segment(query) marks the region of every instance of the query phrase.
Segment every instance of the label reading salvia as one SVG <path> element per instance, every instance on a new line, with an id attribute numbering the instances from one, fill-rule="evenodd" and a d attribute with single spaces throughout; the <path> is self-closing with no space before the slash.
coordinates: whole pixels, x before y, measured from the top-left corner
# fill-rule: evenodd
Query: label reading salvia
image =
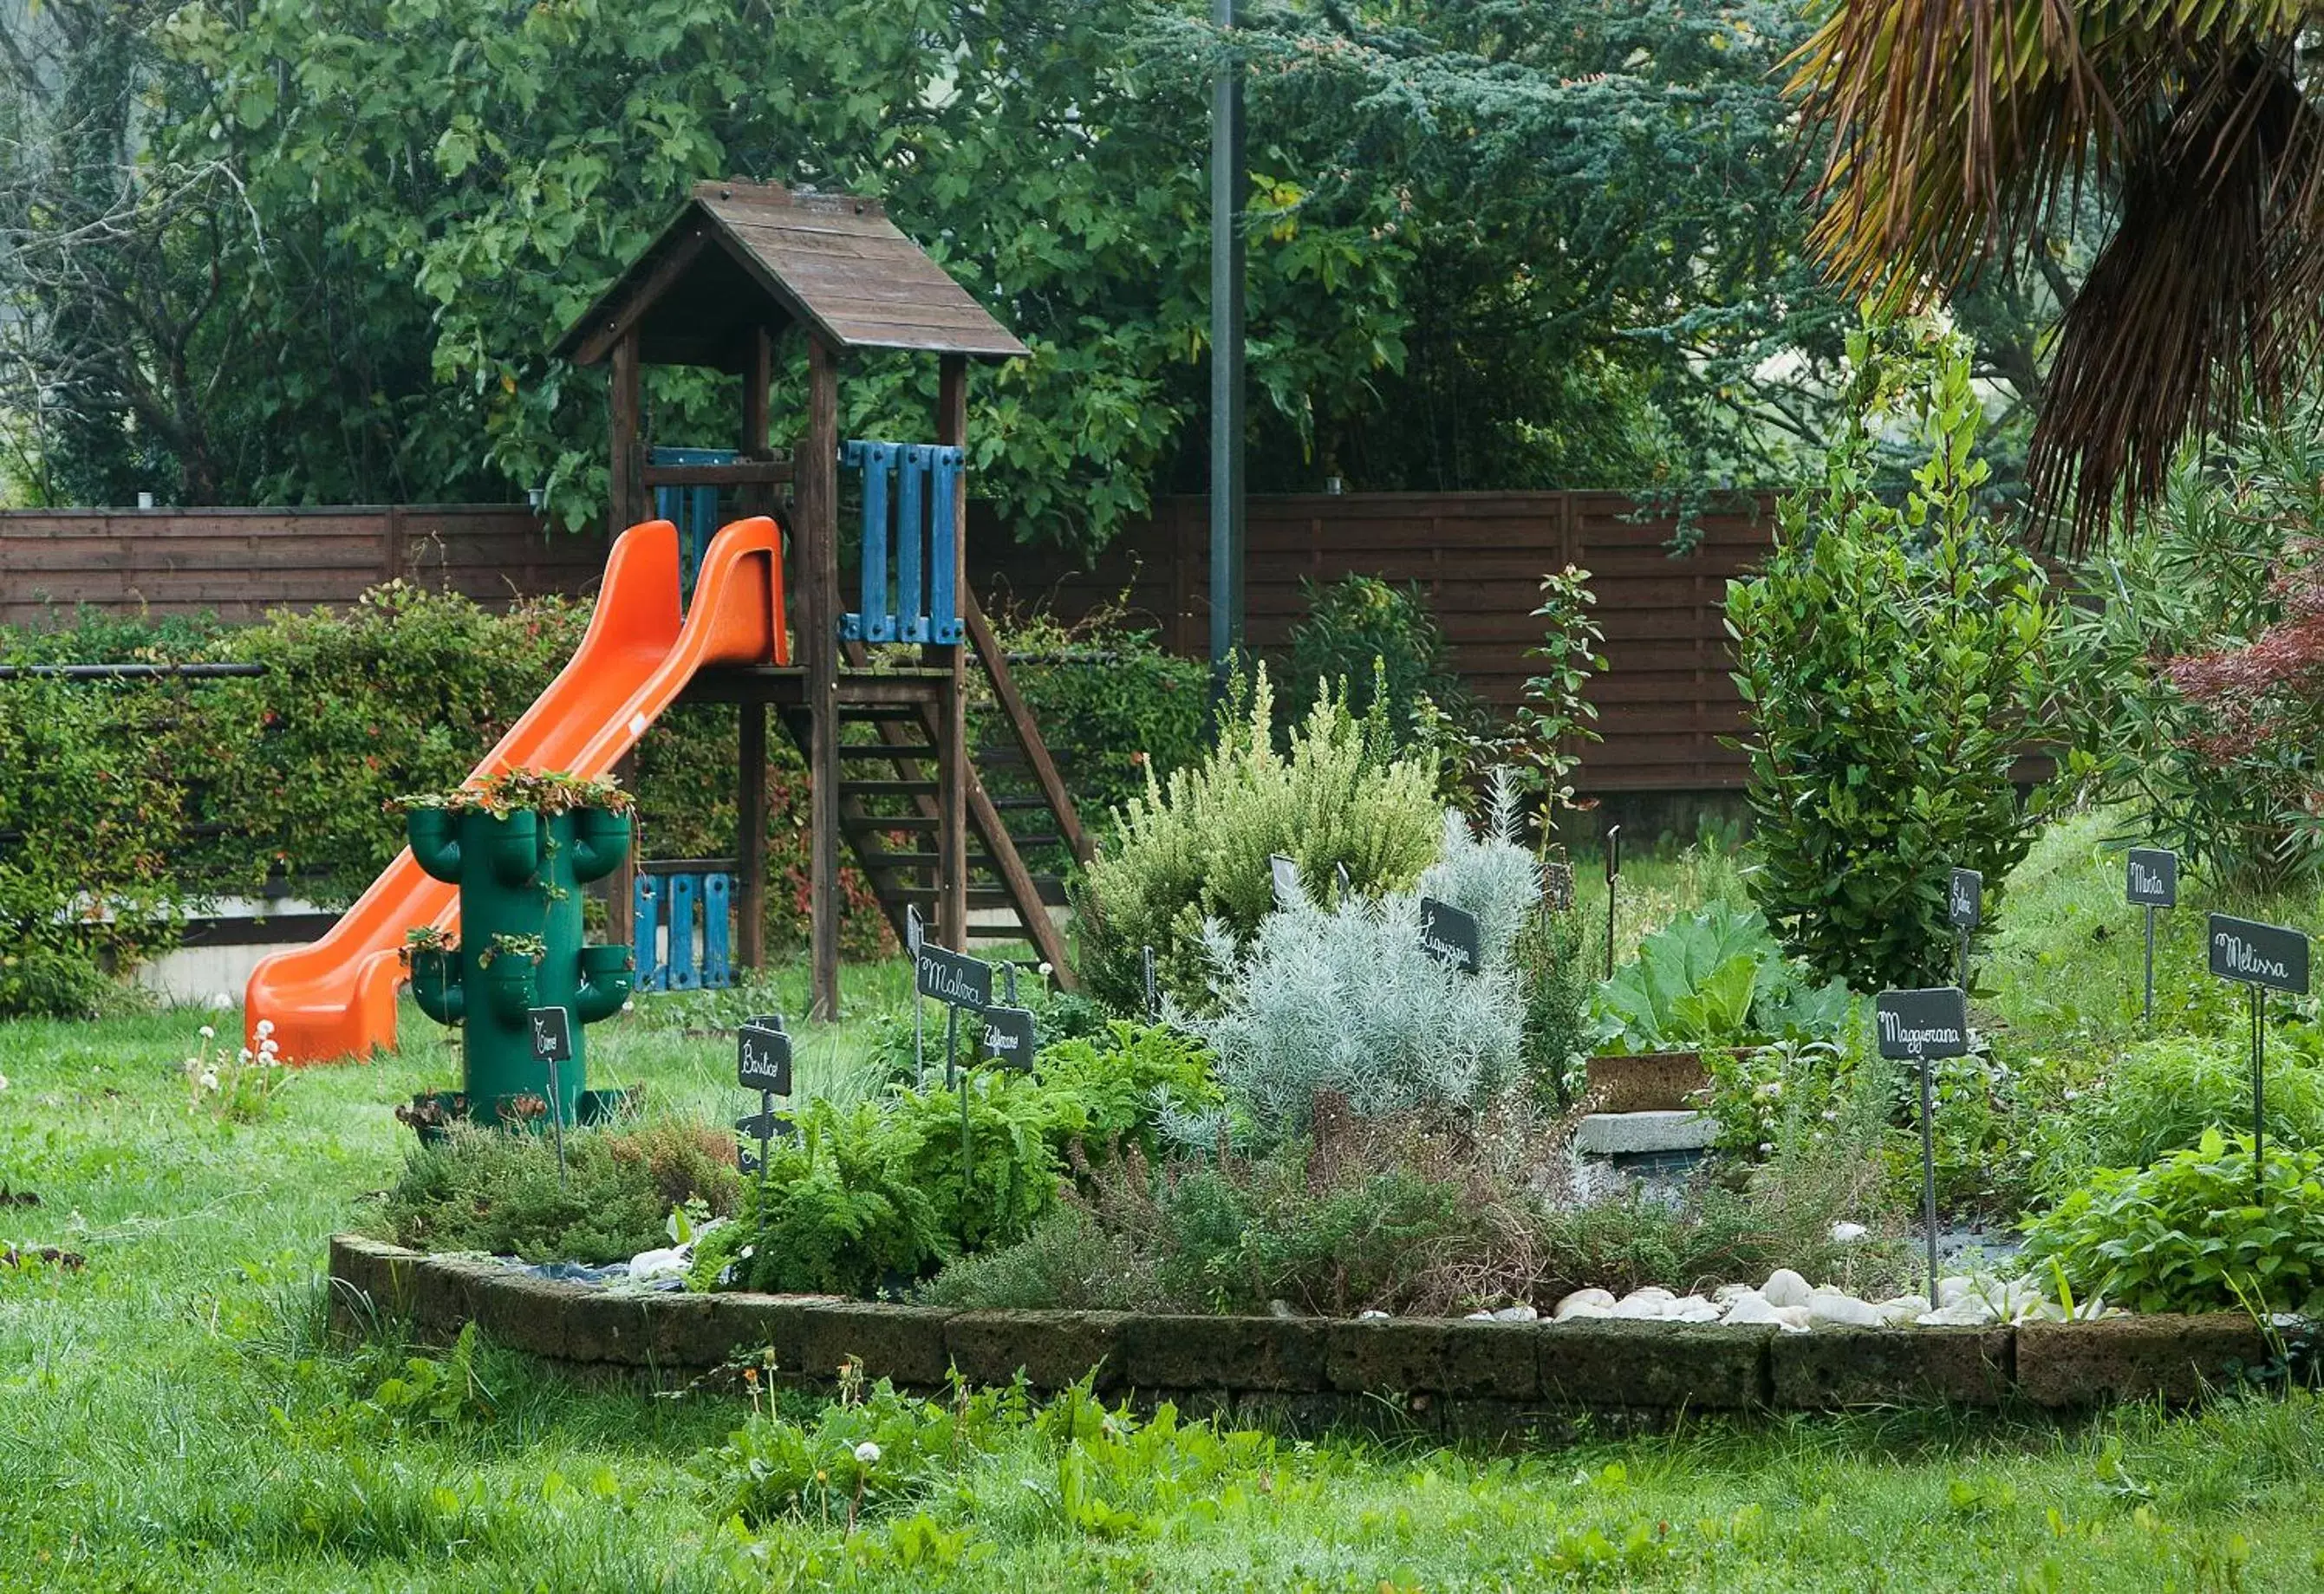
<path id="1" fill-rule="evenodd" d="M 2126 895 L 2129 905 L 2169 908 L 2176 906 L 2177 856 L 2173 852 L 2159 849 L 2132 848 L 2126 855 Z"/>
<path id="2" fill-rule="evenodd" d="M 982 1015 L 983 1026 L 982 1054 L 985 1060 L 1008 1069 L 1029 1070 L 1036 1047 L 1034 1015 L 1027 1009 L 1012 1007 L 997 1007 L 985 1009 Z"/>
<path id="3" fill-rule="evenodd" d="M 792 1087 L 792 1040 L 781 1027 L 779 1016 L 747 1020 L 738 1030 L 737 1053 L 737 1077 L 740 1089 L 788 1095 Z"/>
<path id="4" fill-rule="evenodd" d="M 992 972 L 989 964 L 923 941 L 915 955 L 917 990 L 920 994 L 961 1008 L 982 1009 L 991 1005 Z"/>
<path id="5" fill-rule="evenodd" d="M 1480 966 L 1479 926 L 1474 915 L 1425 895 L 1420 900 L 1420 937 L 1423 949 L 1441 963 L 1467 973 L 1476 973 Z"/>
<path id="6" fill-rule="evenodd" d="M 1976 929 L 1981 923 L 1982 877 L 1978 871 L 1957 868 L 1951 872 L 1948 899 L 1948 922 L 1957 929 Z"/>
<path id="7" fill-rule="evenodd" d="M 1876 999 L 1876 1021 L 1879 1053 L 1884 1058 L 1917 1061 L 1963 1056 L 1969 1051 L 1965 994 L 1960 987 L 1884 990 Z"/>
<path id="8" fill-rule="evenodd" d="M 2309 938 L 2304 931 L 2215 914 L 2208 921 L 2210 972 L 2220 977 L 2296 994 L 2306 994 L 2309 990 Z"/>

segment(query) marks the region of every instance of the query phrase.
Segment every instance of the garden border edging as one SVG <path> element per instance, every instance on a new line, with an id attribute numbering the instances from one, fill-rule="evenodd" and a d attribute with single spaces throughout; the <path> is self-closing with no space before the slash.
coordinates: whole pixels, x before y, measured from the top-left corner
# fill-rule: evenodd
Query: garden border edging
<path id="1" fill-rule="evenodd" d="M 2270 1365 L 2274 1354 L 2262 1328 L 2246 1317 L 2156 1315 L 1981 1328 L 1823 1329 L 1800 1335 L 1774 1329 L 1600 1319 L 1524 1323 L 1459 1319 L 1214 1316 L 1064 1311 L 958 1311 L 813 1296 L 611 1293 L 517 1272 L 490 1260 L 428 1255 L 345 1233 L 329 1241 L 329 1315 L 334 1330 L 358 1332 L 378 1315 L 406 1320 L 425 1337 L 449 1337 L 470 1322 L 500 1342 L 560 1364 L 690 1377 L 767 1350 L 784 1380 L 829 1382 L 852 1358 L 866 1377 L 913 1388 L 939 1388 L 955 1367 L 970 1383 L 1057 1389 L 1095 1372 L 1098 1390 L 1202 1407 L 1277 1407 L 1289 1419 L 1362 1417 L 1392 1398 L 1406 1417 L 1435 1418 L 1458 1428 L 1504 1431 L 1582 1411 L 1669 1416 L 1686 1411 L 1819 1410 L 1910 1404 L 1991 1406 L 2015 1401 L 2058 1410 L 2150 1397 L 2183 1405 Z"/>

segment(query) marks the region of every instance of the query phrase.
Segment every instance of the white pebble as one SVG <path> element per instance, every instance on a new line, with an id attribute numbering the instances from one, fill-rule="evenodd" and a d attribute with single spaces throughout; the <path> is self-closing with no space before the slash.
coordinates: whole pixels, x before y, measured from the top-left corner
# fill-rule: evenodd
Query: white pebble
<path id="1" fill-rule="evenodd" d="M 1664 1317 L 1673 1298 L 1667 1291 L 1638 1290 L 1626 1296 L 1614 1305 L 1611 1315 L 1621 1320 L 1658 1320 Z"/>
<path id="2" fill-rule="evenodd" d="M 1529 1304 L 1519 1304 L 1494 1311 L 1489 1314 L 1495 1321 L 1516 1322 L 1531 1322 L 1539 1320 L 1539 1312 Z"/>
<path id="3" fill-rule="evenodd" d="M 1880 1327 L 1886 1320 L 1878 1308 L 1851 1295 L 1836 1294 L 1818 1294 L 1810 1302 L 1808 1309 L 1811 1323 L 1850 1327 Z"/>
<path id="4" fill-rule="evenodd" d="M 1739 1326 L 1775 1324 L 1780 1321 L 1776 1312 L 1758 1292 L 1748 1292 L 1735 1297 L 1728 1304 L 1722 1322 L 1728 1325 Z"/>
<path id="5" fill-rule="evenodd" d="M 1760 1292 L 1770 1304 L 1779 1309 L 1807 1305 L 1812 1292 L 1803 1276 L 1791 1268 L 1779 1268 L 1771 1275 Z"/>
<path id="6" fill-rule="evenodd" d="M 1831 1232 L 1834 1243 L 1846 1244 L 1863 1239 L 1869 1231 L 1864 1224 L 1846 1221 L 1833 1223 Z"/>
<path id="7" fill-rule="evenodd" d="M 1700 1295 L 1690 1295 L 1667 1304 L 1664 1315 L 1670 1321 L 1687 1322 L 1708 1322 L 1720 1321 L 1722 1308 L 1709 1298 Z"/>
<path id="8" fill-rule="evenodd" d="M 1553 1310 L 1553 1320 L 1563 1321 L 1574 1317 L 1603 1317 L 1609 1316 L 1616 1301 L 1611 1293 L 1601 1288 L 1590 1287 L 1573 1292 L 1559 1301 Z"/>

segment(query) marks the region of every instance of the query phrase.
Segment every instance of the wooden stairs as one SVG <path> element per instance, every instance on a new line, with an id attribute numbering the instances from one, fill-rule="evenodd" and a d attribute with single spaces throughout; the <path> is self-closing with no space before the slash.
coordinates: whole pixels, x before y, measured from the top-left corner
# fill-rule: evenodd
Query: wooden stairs
<path id="1" fill-rule="evenodd" d="M 1089 859 L 1089 845 L 1076 812 L 982 611 L 964 593 L 963 617 L 977 666 L 982 669 L 1003 733 L 974 750 L 964 769 L 967 843 L 968 941 L 1027 943 L 1068 990 L 1074 981 L 1066 943 L 1049 912 L 1067 900 L 1060 867 Z M 959 689 L 949 669 L 879 672 L 862 643 L 844 643 L 839 707 L 839 815 L 842 835 L 899 940 L 906 935 L 907 910 L 915 908 L 933 933 L 939 894 L 941 715 L 946 694 Z M 803 706 L 784 709 L 784 723 L 803 749 L 808 748 L 812 723 Z M 1026 861 L 1028 852 L 1049 866 L 1038 873 Z M 983 771 L 991 770 L 998 791 L 989 788 Z"/>

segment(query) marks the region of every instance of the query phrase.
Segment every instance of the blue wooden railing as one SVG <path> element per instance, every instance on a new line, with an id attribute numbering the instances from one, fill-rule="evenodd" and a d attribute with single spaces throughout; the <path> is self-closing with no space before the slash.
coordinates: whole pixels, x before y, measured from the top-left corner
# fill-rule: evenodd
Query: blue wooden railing
<path id="1" fill-rule="evenodd" d="M 844 446 L 842 464 L 862 474 L 862 607 L 842 617 L 841 635 L 851 640 L 957 645 L 964 635 L 955 590 L 957 544 L 956 506 L 964 467 L 963 451 L 956 447 L 854 440 Z"/>
<path id="2" fill-rule="evenodd" d="M 686 487 L 661 485 L 654 487 L 655 516 L 671 521 L 678 529 L 682 591 L 690 595 L 705 549 L 720 527 L 719 490 L 715 484 Z M 650 450 L 650 463 L 659 465 L 706 465 L 732 464 L 738 458 L 734 450 L 657 446 Z"/>
<path id="3" fill-rule="evenodd" d="M 637 969 L 636 988 L 646 992 L 729 988 L 733 982 L 731 952 L 732 877 L 725 873 L 640 873 L 633 882 L 633 950 Z"/>

